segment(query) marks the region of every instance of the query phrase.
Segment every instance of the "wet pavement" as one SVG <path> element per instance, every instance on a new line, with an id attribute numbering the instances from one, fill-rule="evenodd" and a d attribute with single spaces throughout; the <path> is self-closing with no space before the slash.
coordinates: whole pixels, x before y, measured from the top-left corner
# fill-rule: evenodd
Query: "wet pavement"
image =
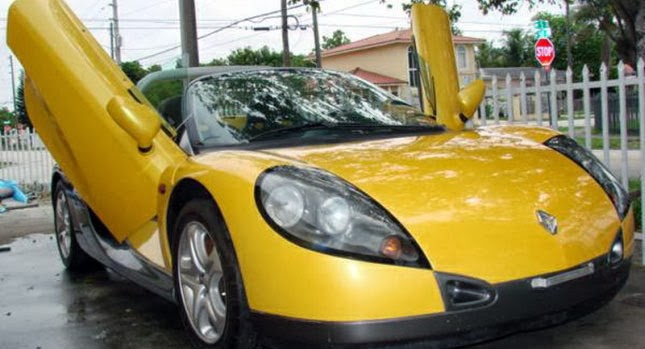
<path id="1" fill-rule="evenodd" d="M 30 218 L 31 229 L 21 228 L 21 219 L 9 225 L 9 216 L 0 216 L 0 245 L 11 249 L 0 253 L 0 348 L 186 348 L 190 346 L 178 317 L 176 306 L 109 271 L 99 270 L 82 274 L 75 274 L 64 271 L 52 234 L 51 206 L 9 212 L 13 214 Z M 528 349 L 537 348 L 645 348 L 645 267 L 634 265 L 630 278 L 626 286 L 611 303 L 590 315 L 560 326 L 538 331 L 521 333 L 471 347 L 471 349 L 516 348 Z M 35 232 L 47 234 L 32 234 L 20 237 L 11 242 L 9 236 L 17 236 Z"/>
<path id="2" fill-rule="evenodd" d="M 11 250 L 0 255 L 0 348 L 150 348 L 154 347 L 173 348 L 184 348 L 189 346 L 174 305 L 109 271 L 101 270 L 84 274 L 75 274 L 64 271 L 52 235 L 37 234 L 21 238 L 10 244 Z"/>

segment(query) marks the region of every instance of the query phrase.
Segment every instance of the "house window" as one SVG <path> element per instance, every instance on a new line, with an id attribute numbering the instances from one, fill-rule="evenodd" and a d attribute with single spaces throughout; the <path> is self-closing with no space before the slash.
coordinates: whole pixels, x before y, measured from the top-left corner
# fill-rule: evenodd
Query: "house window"
<path id="1" fill-rule="evenodd" d="M 460 69 L 464 69 L 468 67 L 467 56 L 467 52 L 465 47 L 463 46 L 458 46 L 457 49 L 457 58 L 458 68 Z"/>
<path id="2" fill-rule="evenodd" d="M 419 87 L 420 85 L 419 79 L 418 64 L 418 59 L 415 51 L 411 45 L 408 49 L 408 62 L 409 84 L 412 87 Z"/>

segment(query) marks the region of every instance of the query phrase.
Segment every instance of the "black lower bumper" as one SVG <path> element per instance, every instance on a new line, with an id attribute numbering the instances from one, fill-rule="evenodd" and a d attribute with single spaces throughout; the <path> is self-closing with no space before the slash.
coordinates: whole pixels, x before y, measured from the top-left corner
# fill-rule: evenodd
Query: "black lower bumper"
<path id="1" fill-rule="evenodd" d="M 285 339 L 289 342 L 314 343 L 359 344 L 422 341 L 430 347 L 438 346 L 447 347 L 459 346 L 502 336 L 510 333 L 553 325 L 584 315 L 598 308 L 611 300 L 626 282 L 630 268 L 630 261 L 626 260 L 614 267 L 609 266 L 605 256 L 590 262 L 595 266 L 592 274 L 546 288 L 536 288 L 530 284 L 534 278 L 525 279 L 494 285 L 495 299 L 484 306 L 446 312 L 432 315 L 374 321 L 346 322 L 326 322 L 301 320 L 252 312 L 251 317 L 254 324 L 259 331 L 266 336 Z M 441 284 L 449 277 L 439 277 Z M 560 273 L 541 276 L 549 277 Z"/>

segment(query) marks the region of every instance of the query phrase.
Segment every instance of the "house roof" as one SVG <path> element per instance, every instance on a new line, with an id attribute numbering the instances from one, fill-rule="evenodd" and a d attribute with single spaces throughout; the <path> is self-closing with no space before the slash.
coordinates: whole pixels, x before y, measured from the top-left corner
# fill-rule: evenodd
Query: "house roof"
<path id="1" fill-rule="evenodd" d="M 350 73 L 370 82 L 377 85 L 388 85 L 407 84 L 407 82 L 396 78 L 380 74 L 357 67 L 349 72 Z"/>
<path id="2" fill-rule="evenodd" d="M 376 35 L 336 47 L 322 52 L 322 57 L 327 57 L 350 52 L 399 43 L 407 44 L 411 43 L 412 31 L 411 29 L 407 29 L 403 30 L 396 30 L 388 33 Z M 453 43 L 458 44 L 477 44 L 484 43 L 486 40 L 477 38 L 461 36 L 453 36 Z"/>

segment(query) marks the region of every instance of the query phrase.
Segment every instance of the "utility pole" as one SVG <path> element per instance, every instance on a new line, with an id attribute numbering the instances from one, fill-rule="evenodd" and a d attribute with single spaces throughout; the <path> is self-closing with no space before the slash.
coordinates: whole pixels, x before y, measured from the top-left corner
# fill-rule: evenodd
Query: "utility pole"
<path id="1" fill-rule="evenodd" d="M 113 16 L 112 20 L 113 26 L 114 53 L 114 57 L 117 64 L 121 64 L 121 49 L 122 39 L 120 35 L 119 28 L 118 9 L 117 4 L 117 0 L 112 0 Z"/>
<path id="2" fill-rule="evenodd" d="M 316 68 L 322 68 L 321 51 L 320 46 L 319 33 L 318 28 L 317 13 L 319 9 L 319 5 L 317 4 L 311 7 L 312 11 L 312 16 L 313 28 L 315 48 L 315 52 Z M 311 2 L 307 0 L 306 3 Z"/>
<path id="3" fill-rule="evenodd" d="M 566 35 L 567 39 L 566 46 L 567 64 L 569 68 L 573 69 L 572 45 L 571 36 L 571 31 L 570 8 L 570 2 L 569 0 L 565 0 L 566 25 Z"/>
<path id="4" fill-rule="evenodd" d="M 115 58 L 115 54 L 114 56 L 115 51 L 114 44 L 114 27 L 112 22 L 110 22 L 110 26 L 109 30 L 110 34 L 110 53 L 111 57 L 114 61 Z"/>
<path id="5" fill-rule="evenodd" d="M 10 54 L 9 59 L 10 63 L 11 81 L 12 92 L 13 100 L 12 98 L 13 104 L 13 110 L 15 116 L 16 108 L 16 99 L 15 80 L 15 76 L 14 69 L 13 58 Z"/>
<path id="6" fill-rule="evenodd" d="M 290 66 L 290 61 L 289 40 L 288 36 L 287 9 L 287 0 L 281 0 L 281 6 L 282 28 L 283 54 L 283 64 L 286 68 Z"/>
<path id="7" fill-rule="evenodd" d="M 199 66 L 198 45 L 196 24 L 195 7 L 194 0 L 179 0 L 180 10 L 181 45 L 182 47 L 182 61 L 186 67 L 195 67 Z"/>

